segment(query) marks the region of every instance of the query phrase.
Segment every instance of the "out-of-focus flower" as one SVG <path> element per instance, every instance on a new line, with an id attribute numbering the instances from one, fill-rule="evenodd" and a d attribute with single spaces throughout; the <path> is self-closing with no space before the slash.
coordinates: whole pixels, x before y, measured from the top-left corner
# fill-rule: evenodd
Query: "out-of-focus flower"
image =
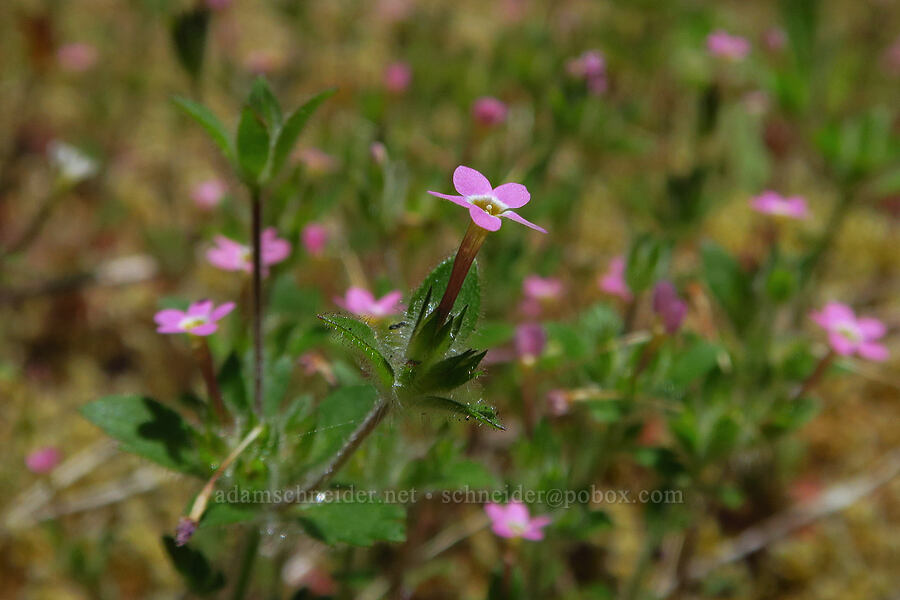
<path id="1" fill-rule="evenodd" d="M 184 546 L 188 542 L 195 532 L 198 526 L 198 523 L 189 517 L 181 517 L 176 526 L 175 544 L 179 547 Z"/>
<path id="2" fill-rule="evenodd" d="M 550 277 L 546 278 L 536 275 L 531 275 L 526 277 L 523 283 L 523 292 L 526 297 L 542 301 L 553 301 L 559 299 L 563 292 L 563 284 L 559 279 Z"/>
<path id="3" fill-rule="evenodd" d="M 62 45 L 57 51 L 57 59 L 60 66 L 67 71 L 76 72 L 83 72 L 89 69 L 95 65 L 99 55 L 96 47 L 87 43 L 76 42 Z"/>
<path id="4" fill-rule="evenodd" d="M 310 223 L 303 227 L 301 234 L 302 243 L 307 252 L 315 256 L 322 254 L 327 243 L 329 236 L 327 228 L 323 225 L 318 223 Z"/>
<path id="5" fill-rule="evenodd" d="M 323 175 L 334 172 L 338 167 L 338 160 L 333 156 L 315 147 L 304 147 L 297 151 L 296 156 L 300 163 L 304 165 L 308 172 L 314 175 Z"/>
<path id="6" fill-rule="evenodd" d="M 542 353 L 547 343 L 547 335 L 545 329 L 539 323 L 527 323 L 517 326 L 515 334 L 515 346 L 517 355 L 524 364 L 528 365 L 533 364 Z"/>
<path id="7" fill-rule="evenodd" d="M 384 86 L 389 92 L 397 94 L 401 93 L 407 90 L 412 80 L 412 70 L 409 64 L 403 61 L 399 61 L 389 64 L 385 69 L 383 79 Z"/>
<path id="8" fill-rule="evenodd" d="M 571 396 L 568 390 L 562 389 L 553 389 L 548 391 L 546 397 L 548 409 L 553 416 L 562 416 L 568 413 L 571 405 Z"/>
<path id="9" fill-rule="evenodd" d="M 216 307 L 211 300 L 203 300 L 190 305 L 186 312 L 174 309 L 167 309 L 157 312 L 154 319 L 158 326 L 157 332 L 166 334 L 185 333 L 198 336 L 208 336 L 218 330 L 218 322 L 235 308 L 234 302 L 228 302 Z"/>
<path id="10" fill-rule="evenodd" d="M 787 38 L 785 31 L 780 28 L 774 27 L 769 29 L 764 33 L 763 38 L 764 44 L 769 50 L 776 51 L 780 51 L 786 46 Z"/>
<path id="11" fill-rule="evenodd" d="M 66 183 L 72 185 L 93 176 L 98 171 L 99 165 L 95 160 L 76 147 L 60 141 L 53 141 L 48 146 L 48 154 L 52 162 L 60 172 L 61 179 Z"/>
<path id="12" fill-rule="evenodd" d="M 268 50 L 254 50 L 248 54 L 244 62 L 245 69 L 254 75 L 265 75 L 277 70 L 282 66 L 284 59 L 283 54 Z"/>
<path id="13" fill-rule="evenodd" d="M 497 231 L 502 225 L 500 217 L 509 219 L 546 234 L 545 229 L 525 219 L 511 209 L 522 207 L 530 201 L 530 194 L 524 185 L 517 183 L 505 183 L 493 189 L 487 177 L 474 169 L 460 165 L 453 173 L 453 185 L 460 196 L 448 195 L 432 191 L 427 192 L 434 196 L 446 199 L 460 206 L 467 208 L 474 223 L 480 227 L 489 231 Z"/>
<path id="14" fill-rule="evenodd" d="M 225 185 L 220 179 L 209 179 L 196 184 L 192 190 L 191 196 L 195 204 L 199 207 L 205 210 L 209 210 L 219 205 L 227 190 Z"/>
<path id="15" fill-rule="evenodd" d="M 809 317 L 828 332 L 829 344 L 833 351 L 840 355 L 845 356 L 856 354 L 864 358 L 875 361 L 885 361 L 889 356 L 889 351 L 885 346 L 877 341 L 885 335 L 887 329 L 882 322 L 875 318 L 865 317 L 857 318 L 852 309 L 847 305 L 836 302 L 828 302 L 821 311 L 813 311 Z"/>
<path id="16" fill-rule="evenodd" d="M 329 385 L 336 385 L 338 381 L 328 360 L 318 352 L 310 351 L 302 354 L 298 359 L 299 364 L 303 367 L 304 373 L 308 376 L 319 374 L 324 378 Z"/>
<path id="17" fill-rule="evenodd" d="M 803 197 L 797 196 L 785 197 L 778 193 L 773 191 L 766 191 L 761 194 L 751 199 L 751 207 L 760 213 L 797 219 L 805 219 L 809 216 L 807 204 Z"/>
<path id="18" fill-rule="evenodd" d="M 215 246 L 209 249 L 206 254 L 207 259 L 214 267 L 229 271 L 244 271 L 249 273 L 253 271 L 252 250 L 250 246 L 239 243 L 224 236 L 220 235 L 215 238 Z M 263 266 L 263 275 L 268 276 L 268 267 L 285 260 L 290 253 L 291 247 L 288 241 L 277 237 L 277 231 L 273 226 L 264 230 L 261 234 L 261 262 Z"/>
<path id="19" fill-rule="evenodd" d="M 376 300 L 371 292 L 363 288 L 350 287 L 343 298 L 338 297 L 333 300 L 340 307 L 358 316 L 379 319 L 400 311 L 400 302 L 403 294 L 398 290 L 393 291 Z"/>
<path id="20" fill-rule="evenodd" d="M 678 331 L 687 312 L 687 304 L 679 297 L 673 284 L 668 281 L 661 281 L 656 284 L 653 294 L 653 309 L 661 318 L 668 334 L 673 334 Z"/>
<path id="21" fill-rule="evenodd" d="M 632 294 L 628 285 L 624 278 L 625 268 L 625 261 L 623 256 L 617 256 L 610 260 L 607 272 L 599 278 L 598 285 L 601 290 L 607 293 L 618 297 L 627 302 L 632 299 Z"/>
<path id="22" fill-rule="evenodd" d="M 736 61 L 742 60 L 746 57 L 750 50 L 750 44 L 745 38 L 738 36 L 734 36 L 722 30 L 717 30 L 707 36 L 707 49 L 712 55 Z"/>
<path id="23" fill-rule="evenodd" d="M 506 119 L 508 111 L 507 105 L 500 100 L 494 97 L 480 97 L 473 102 L 472 111 L 474 119 L 479 123 L 486 126 L 494 126 L 503 123 Z"/>
<path id="24" fill-rule="evenodd" d="M 46 446 L 32 452 L 26 456 L 25 461 L 26 467 L 34 473 L 40 474 L 44 474 L 53 470 L 61 460 L 62 455 L 58 448 L 51 446 Z"/>
<path id="25" fill-rule="evenodd" d="M 589 89 L 593 94 L 598 95 L 603 94 L 608 88 L 605 58 L 601 52 L 596 50 L 589 50 L 577 57 L 569 60 L 566 64 L 567 72 L 572 76 L 586 81 Z"/>
<path id="26" fill-rule="evenodd" d="M 388 156 L 386 147 L 381 141 L 376 141 L 371 144 L 369 149 L 372 160 L 379 165 L 383 165 L 387 162 Z"/>
<path id="27" fill-rule="evenodd" d="M 532 518 L 526 506 L 520 502 L 514 501 L 506 505 L 491 503 L 485 505 L 485 512 L 492 522 L 492 529 L 495 534 L 504 538 L 520 538 L 534 541 L 543 539 L 544 535 L 543 530 L 551 521 L 550 517 L 545 515 Z"/>

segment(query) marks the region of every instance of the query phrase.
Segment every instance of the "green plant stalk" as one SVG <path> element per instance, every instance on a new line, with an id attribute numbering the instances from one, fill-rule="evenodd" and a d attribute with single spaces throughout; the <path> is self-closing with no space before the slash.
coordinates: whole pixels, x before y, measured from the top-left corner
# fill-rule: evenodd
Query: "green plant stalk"
<path id="1" fill-rule="evenodd" d="M 438 325 L 442 324 L 450 314 L 470 268 L 480 248 L 488 235 L 488 231 L 471 222 L 456 254 L 446 289 L 442 298 L 436 310 Z"/>
<path id="2" fill-rule="evenodd" d="M 253 298 L 252 319 L 254 354 L 254 406 L 258 417 L 262 419 L 263 409 L 263 372 L 262 309 L 262 272 L 261 239 L 262 203 L 260 189 L 254 186 L 251 190 L 252 216 L 252 253 L 253 257 L 252 282 L 252 294 Z"/>
<path id="3" fill-rule="evenodd" d="M 245 598 L 253 572 L 253 567 L 255 563 L 258 552 L 261 537 L 258 528 L 251 525 L 246 535 L 244 550 L 241 560 L 238 576 L 232 595 L 232 600 L 242 600 Z"/>

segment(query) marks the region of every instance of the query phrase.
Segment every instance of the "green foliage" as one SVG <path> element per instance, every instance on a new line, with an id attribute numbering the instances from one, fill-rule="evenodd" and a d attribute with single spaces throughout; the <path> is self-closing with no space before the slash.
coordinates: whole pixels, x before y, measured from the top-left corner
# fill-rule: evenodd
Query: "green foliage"
<path id="1" fill-rule="evenodd" d="M 457 347 L 465 343 L 469 336 L 474 330 L 478 320 L 481 308 L 481 288 L 479 280 L 477 261 L 474 261 L 465 279 L 450 314 L 460 315 L 465 312 L 460 322 L 453 340 L 453 345 Z M 435 308 L 446 290 L 455 257 L 451 256 L 444 260 L 433 270 L 428 275 L 412 295 L 406 313 L 407 320 L 417 321 Z"/>
<path id="2" fill-rule="evenodd" d="M 347 544 L 357 546 L 370 546 L 377 542 L 402 542 L 406 540 L 405 525 L 406 511 L 402 505 L 381 503 L 376 501 L 352 502 L 336 501 L 305 505 L 298 511 L 299 522 L 310 535 L 328 544 Z"/>
<path id="3" fill-rule="evenodd" d="M 294 147 L 308 120 L 323 102 L 334 94 L 337 90 L 331 89 L 319 93 L 302 105 L 291 114 L 275 137 L 276 141 L 274 146 L 272 162 L 272 169 L 273 176 L 278 174 Z"/>
<path id="4" fill-rule="evenodd" d="M 735 328 L 740 332 L 752 319 L 752 291 L 748 275 L 744 273 L 736 260 L 723 248 L 712 242 L 705 242 L 702 247 L 703 275 L 709 289 L 724 310 Z"/>
<path id="5" fill-rule="evenodd" d="M 178 413 L 150 398 L 133 395 L 118 395 L 105 397 L 83 406 L 80 411 L 82 415 L 121 443 L 122 449 L 155 462 L 170 469 L 199 477 L 208 476 L 211 472 L 197 445 L 198 434 Z"/>
<path id="6" fill-rule="evenodd" d="M 362 322 L 352 318 L 339 315 L 319 315 L 319 319 L 336 332 L 340 338 L 358 350 L 366 360 L 367 365 L 371 368 L 379 384 L 385 389 L 389 389 L 394 384 L 394 372 L 391 365 L 378 349 L 378 343 L 372 330 L 369 326 Z"/>
<path id="7" fill-rule="evenodd" d="M 635 237 L 629 250 L 626 262 L 625 279 L 633 293 L 637 294 L 647 289 L 662 276 L 668 266 L 670 247 L 668 243 L 658 237 L 646 232 Z"/>
<path id="8" fill-rule="evenodd" d="M 194 548 L 186 546 L 177 546 L 174 539 L 170 536 L 163 536 L 163 542 L 164 548 L 176 569 L 185 581 L 189 590 L 193 593 L 199 595 L 210 595 L 222 589 L 225 585 L 225 578 L 222 571 L 214 569 L 204 554 L 200 551 Z"/>
<path id="9" fill-rule="evenodd" d="M 461 417 L 467 421 L 471 419 L 499 430 L 505 429 L 498 420 L 492 407 L 481 405 L 471 405 L 459 402 L 449 398 L 436 396 L 413 397 L 410 401 L 409 411 L 420 410 L 427 412 L 438 412 Z"/>
<path id="10" fill-rule="evenodd" d="M 324 398 L 318 407 L 315 424 L 315 435 L 312 449 L 308 458 L 309 462 L 316 464 L 326 460 L 338 452 L 352 432 L 360 425 L 373 408 L 377 400 L 377 390 L 369 385 L 341 387 Z"/>
<path id="11" fill-rule="evenodd" d="M 230 161 L 234 160 L 235 153 L 231 138 L 224 126 L 215 114 L 211 112 L 208 108 L 192 100 L 177 96 L 172 99 L 176 106 L 201 125 L 226 158 Z"/>
<path id="12" fill-rule="evenodd" d="M 252 105 L 248 104 L 242 111 L 238 127 L 236 139 L 237 158 L 244 179 L 250 186 L 257 186 L 261 183 L 263 172 L 266 167 L 269 157 L 269 148 L 270 134 L 263 117 Z"/>
<path id="13" fill-rule="evenodd" d="M 177 16 L 172 27 L 172 41 L 180 64 L 194 81 L 199 80 L 202 73 L 205 50 L 210 17 L 209 9 L 203 8 L 196 8 Z"/>

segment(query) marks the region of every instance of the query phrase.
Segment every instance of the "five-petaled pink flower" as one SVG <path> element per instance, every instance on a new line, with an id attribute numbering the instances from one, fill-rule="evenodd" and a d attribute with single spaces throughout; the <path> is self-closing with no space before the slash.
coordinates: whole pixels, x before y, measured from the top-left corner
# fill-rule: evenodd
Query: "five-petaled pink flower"
<path id="1" fill-rule="evenodd" d="M 312 255 L 317 256 L 322 253 L 328 241 L 329 236 L 328 231 L 325 226 L 318 223 L 309 223 L 303 229 L 301 233 L 301 238 L 304 248 Z"/>
<path id="2" fill-rule="evenodd" d="M 500 216 L 527 226 L 543 233 L 548 233 L 545 229 L 525 219 L 511 209 L 522 207 L 530 201 L 530 194 L 524 185 L 517 183 L 505 183 L 494 189 L 486 177 L 476 170 L 465 166 L 458 166 L 454 172 L 453 177 L 454 186 L 459 196 L 448 195 L 432 191 L 427 192 L 434 196 L 449 200 L 468 209 L 473 222 L 480 227 L 489 231 L 497 231 L 501 226 Z"/>
<path id="3" fill-rule="evenodd" d="M 335 303 L 342 308 L 361 317 L 380 318 L 399 312 L 402 293 L 398 290 L 393 291 L 376 300 L 371 292 L 363 288 L 352 287 L 347 290 L 344 298 L 338 297 L 334 299 Z"/>
<path id="4" fill-rule="evenodd" d="M 707 48 L 709 52 L 715 56 L 721 57 L 736 61 L 744 59 L 750 51 L 750 44 L 745 38 L 738 36 L 734 36 L 722 30 L 717 30 L 707 36 Z"/>
<path id="5" fill-rule="evenodd" d="M 528 540 L 541 540 L 544 536 L 543 530 L 551 521 L 550 517 L 545 515 L 531 518 L 527 507 L 520 502 L 514 501 L 506 505 L 491 503 L 484 505 L 485 512 L 492 522 L 492 529 L 495 534 L 504 538 L 522 538 Z"/>
<path id="6" fill-rule="evenodd" d="M 480 123 L 487 126 L 492 126 L 501 124 L 506 120 L 508 109 L 505 103 L 494 97 L 482 97 L 477 99 L 473 104 L 472 113 L 475 119 Z"/>
<path id="7" fill-rule="evenodd" d="M 796 219 L 806 219 L 809 215 L 806 201 L 803 197 L 797 196 L 785 197 L 778 193 L 773 191 L 766 191 L 751 199 L 751 207 L 758 212 L 771 215 L 780 216 Z"/>
<path id="8" fill-rule="evenodd" d="M 523 291 L 526 297 L 544 301 L 556 300 L 562 295 L 563 289 L 563 284 L 559 279 L 550 277 L 546 278 L 536 275 L 531 275 L 526 277 L 523 283 Z"/>
<path id="9" fill-rule="evenodd" d="M 53 470 L 61 459 L 61 453 L 58 448 L 51 446 L 46 446 L 32 452 L 25 458 L 26 467 L 31 471 L 38 474 L 44 474 Z"/>
<path id="10" fill-rule="evenodd" d="M 206 255 L 209 262 L 213 265 L 224 270 L 253 272 L 252 247 L 239 243 L 224 236 L 218 235 L 215 239 L 215 246 L 209 249 Z M 275 228 L 271 227 L 264 230 L 261 235 L 261 260 L 263 267 L 263 275 L 267 275 L 269 266 L 283 261 L 290 253 L 291 248 L 290 243 L 283 239 L 277 237 L 277 232 Z"/>
<path id="11" fill-rule="evenodd" d="M 194 186 L 191 195 L 194 202 L 198 207 L 208 210 L 213 208 L 219 204 L 226 193 L 227 189 L 225 185 L 221 180 L 215 179 L 209 179 L 201 182 Z"/>
<path id="12" fill-rule="evenodd" d="M 609 294 L 620 297 L 623 301 L 630 301 L 632 298 L 632 293 L 624 277 L 625 267 L 625 261 L 623 256 L 617 256 L 610 260 L 607 272 L 598 279 L 598 284 L 601 290 Z"/>
<path id="13" fill-rule="evenodd" d="M 855 354 L 867 359 L 880 362 L 886 360 L 889 355 L 888 349 L 882 344 L 876 341 L 885 336 L 886 328 L 882 322 L 874 318 L 865 317 L 857 318 L 852 309 L 847 305 L 836 302 L 828 302 L 821 311 L 813 311 L 810 316 L 813 320 L 828 332 L 829 346 L 838 354 L 844 356 Z"/>
<path id="14" fill-rule="evenodd" d="M 166 334 L 185 333 L 200 336 L 210 335 L 219 329 L 217 322 L 231 312 L 235 307 L 234 302 L 228 302 L 216 307 L 210 299 L 192 303 L 185 312 L 175 309 L 167 309 L 160 311 L 153 317 L 158 326 L 157 332 Z"/>

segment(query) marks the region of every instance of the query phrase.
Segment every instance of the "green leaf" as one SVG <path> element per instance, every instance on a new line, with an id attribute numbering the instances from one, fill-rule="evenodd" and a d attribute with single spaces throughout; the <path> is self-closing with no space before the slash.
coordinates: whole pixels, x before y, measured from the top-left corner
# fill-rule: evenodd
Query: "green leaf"
<path id="1" fill-rule="evenodd" d="M 497 418 L 494 409 L 485 405 L 473 405 L 465 404 L 449 398 L 436 396 L 424 396 L 410 399 L 410 410 L 419 409 L 436 411 L 459 416 L 467 420 L 473 419 L 478 422 L 500 430 L 505 430 Z"/>
<path id="2" fill-rule="evenodd" d="M 664 273 L 668 263 L 670 246 L 651 234 L 646 233 L 637 236 L 632 243 L 629 252 L 626 263 L 625 278 L 631 291 L 636 294 L 646 290 Z"/>
<path id="3" fill-rule="evenodd" d="M 249 504 L 244 505 L 225 502 L 219 502 L 217 503 L 210 503 L 198 524 L 198 528 L 216 527 L 219 526 L 236 524 L 253 520 L 259 516 L 259 505 Z M 247 494 L 252 493 L 249 489 Z"/>
<path id="4" fill-rule="evenodd" d="M 234 161 L 234 149 L 229 134 L 219 119 L 206 107 L 192 100 L 181 97 L 173 97 L 173 103 L 189 116 L 202 126 L 229 161 Z"/>
<path id="5" fill-rule="evenodd" d="M 243 109 L 238 128 L 236 141 L 238 161 L 243 173 L 244 178 L 250 183 L 256 185 L 261 182 L 263 172 L 268 161 L 269 153 L 269 132 L 261 115 L 248 105 Z"/>
<path id="6" fill-rule="evenodd" d="M 384 388 L 390 388 L 394 382 L 394 371 L 387 359 L 380 353 L 375 335 L 371 328 L 364 323 L 353 318 L 337 315 L 319 315 L 318 318 L 331 328 L 337 332 L 341 339 L 347 342 L 361 352 L 367 360 L 379 382 Z"/>
<path id="7" fill-rule="evenodd" d="M 269 85 L 264 77 L 258 77 L 254 83 L 248 99 L 248 104 L 256 113 L 262 117 L 272 135 L 272 142 L 277 138 L 277 133 L 281 127 L 282 123 L 282 114 L 280 106 Z"/>
<path id="8" fill-rule="evenodd" d="M 422 393 L 448 391 L 460 386 L 473 379 L 477 374 L 477 367 L 488 351 L 479 352 L 471 349 L 461 353 L 444 359 L 428 367 L 426 371 L 415 379 L 412 385 L 417 392 Z"/>
<path id="9" fill-rule="evenodd" d="M 197 8 L 181 14 L 176 18 L 172 28 L 172 39 L 179 62 L 193 80 L 198 80 L 202 71 L 210 13 L 206 8 Z"/>
<path id="10" fill-rule="evenodd" d="M 376 542 L 405 542 L 405 525 L 406 511 L 402 505 L 368 501 L 366 502 L 329 502 L 307 505 L 299 511 L 299 519 L 301 524 L 310 535 L 328 544 L 343 543 L 358 546 L 370 546 Z"/>
<path id="11" fill-rule="evenodd" d="M 277 138 L 274 150 L 271 171 L 273 177 L 278 174 L 295 145 L 298 138 L 310 117 L 324 101 L 335 93 L 337 89 L 329 89 L 314 96 L 295 111 L 285 122 Z"/>
<path id="12" fill-rule="evenodd" d="M 459 314 L 464 307 L 468 307 L 459 327 L 454 343 L 457 347 L 462 344 L 474 330 L 479 317 L 481 293 L 477 261 L 475 261 L 465 279 L 450 314 Z M 447 286 L 455 257 L 451 256 L 440 263 L 425 279 L 412 296 L 406 314 L 408 320 L 416 321 L 423 307 L 426 297 L 431 289 L 430 300 L 426 312 L 434 310 L 441 299 Z"/>
<path id="13" fill-rule="evenodd" d="M 221 571 L 213 569 L 208 559 L 199 550 L 186 546 L 178 547 L 171 536 L 164 536 L 163 541 L 165 549 L 177 571 L 183 576 L 192 594 L 207 595 L 222 589 L 225 584 L 225 577 Z"/>
<path id="14" fill-rule="evenodd" d="M 681 390 L 708 373 L 718 365 L 718 358 L 720 347 L 700 339 L 684 352 L 679 354 L 672 365 L 668 381 L 675 387 Z"/>
<path id="15" fill-rule="evenodd" d="M 266 385 L 264 391 L 263 412 L 266 417 L 274 417 L 278 415 L 292 377 L 295 361 L 289 356 L 286 355 L 279 358 L 271 364 L 266 365 L 265 379 Z"/>
<path id="16" fill-rule="evenodd" d="M 217 378 L 224 400 L 234 411 L 240 414 L 245 414 L 249 408 L 249 397 L 243 373 L 241 360 L 236 352 L 232 352 L 226 359 L 219 371 Z"/>
<path id="17" fill-rule="evenodd" d="M 210 470 L 201 458 L 196 446 L 197 433 L 178 413 L 150 398 L 133 395 L 115 395 L 102 398 L 80 408 L 82 415 L 121 443 L 122 449 L 150 460 L 171 469 L 200 477 L 209 476 Z"/>
<path id="18" fill-rule="evenodd" d="M 713 295 L 725 311 L 737 330 L 742 330 L 752 318 L 752 312 L 753 298 L 749 275 L 745 274 L 738 263 L 726 250 L 711 241 L 703 244 L 701 252 L 706 283 Z"/>
<path id="19" fill-rule="evenodd" d="M 318 407 L 315 429 L 315 438 L 309 459 L 313 464 L 326 460 L 335 454 L 344 444 L 347 439 L 363 421 L 375 405 L 378 395 L 377 390 L 369 384 L 338 388 L 325 398 Z"/>
<path id="20" fill-rule="evenodd" d="M 482 463 L 464 458 L 460 447 L 454 440 L 445 438 L 436 442 L 422 458 L 410 461 L 401 480 L 408 486 L 422 490 L 450 490 L 467 488 L 472 489 L 489 489 L 497 484 L 496 478 Z"/>
<path id="21" fill-rule="evenodd" d="M 789 41 L 798 65 L 807 70 L 811 67 L 814 61 L 816 36 L 818 21 L 820 0 L 780 0 L 781 11 Z"/>

